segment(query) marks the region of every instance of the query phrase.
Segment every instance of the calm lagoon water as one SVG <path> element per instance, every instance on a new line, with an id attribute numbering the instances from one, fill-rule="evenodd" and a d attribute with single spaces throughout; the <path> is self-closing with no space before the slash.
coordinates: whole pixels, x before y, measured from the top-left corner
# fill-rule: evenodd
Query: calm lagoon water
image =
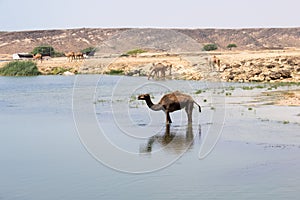
<path id="1" fill-rule="evenodd" d="M 146 78 L 107 76 L 98 76 L 99 80 L 95 93 L 95 101 L 91 102 L 95 107 L 95 113 L 100 126 L 110 141 L 122 149 L 139 154 L 149 159 L 157 151 L 162 151 L 164 156 L 183 155 L 171 165 L 154 172 L 137 174 L 126 173 L 115 170 L 102 164 L 89 153 L 77 133 L 72 110 L 72 99 L 75 77 L 51 76 L 39 76 L 37 77 L 0 77 L 0 199 L 127 199 L 131 200 L 138 199 L 297 199 L 300 194 L 300 151 L 298 114 L 300 114 L 299 107 L 280 107 L 272 105 L 264 106 L 253 98 L 259 91 L 244 91 L 240 90 L 230 91 L 234 94 L 227 98 L 221 91 L 225 89 L 211 90 L 213 83 L 178 81 L 147 82 Z M 192 127 L 186 126 L 185 111 L 172 113 L 173 123 L 168 131 L 164 124 L 164 114 L 150 112 L 146 105 L 134 98 L 140 92 L 151 92 L 155 103 L 166 92 L 175 88 L 190 94 L 204 107 L 201 114 L 194 111 L 194 122 Z M 226 105 L 222 135 L 212 152 L 201 161 L 198 156 L 205 137 L 210 133 L 216 111 L 218 102 L 213 102 L 214 95 L 223 95 Z M 142 139 L 132 138 L 123 132 L 132 126 L 143 128 L 154 128 L 156 136 Z M 282 120 L 265 113 L 277 110 L 288 110 L 291 116 L 291 123 L 283 125 Z M 129 116 L 130 120 L 120 121 L 123 117 Z M 120 105 L 127 105 L 126 109 L 120 109 Z M 199 95 L 194 93 L 198 90 L 203 90 Z M 95 78 L 95 76 L 80 76 L 85 77 Z M 250 106 L 255 110 L 247 110 Z M 89 88 L 89 81 L 85 84 Z"/>

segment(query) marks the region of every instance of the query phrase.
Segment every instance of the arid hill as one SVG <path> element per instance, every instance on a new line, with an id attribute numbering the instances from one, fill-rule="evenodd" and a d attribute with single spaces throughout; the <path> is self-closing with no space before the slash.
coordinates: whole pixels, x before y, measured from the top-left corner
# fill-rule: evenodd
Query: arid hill
<path id="1" fill-rule="evenodd" d="M 50 45 L 54 47 L 56 51 L 64 52 L 73 51 L 78 51 L 88 47 L 95 46 L 100 43 L 106 40 L 111 36 L 125 30 L 126 29 L 89 29 L 84 28 L 80 29 L 54 30 L 41 30 L 31 31 L 9 32 L 0 32 L 0 54 L 10 54 L 18 52 L 31 52 L 34 47 L 41 45 Z"/>
<path id="2" fill-rule="evenodd" d="M 20 31 L 18 32 L 0 32 L 0 54 L 10 54 L 18 52 L 30 52 L 35 47 L 39 45 L 45 44 L 53 46 L 58 51 L 64 52 L 71 51 L 78 51 L 85 48 L 98 45 L 112 36 L 130 29 L 114 29 L 92 28 L 82 28 L 80 29 L 54 30 Z M 287 47 L 293 47 L 300 48 L 300 28 L 258 28 L 256 29 L 173 29 L 189 36 L 201 44 L 216 43 L 220 49 L 226 49 L 226 46 L 230 43 L 235 43 L 238 47 L 239 50 L 249 50 L 272 49 L 279 49 Z"/>

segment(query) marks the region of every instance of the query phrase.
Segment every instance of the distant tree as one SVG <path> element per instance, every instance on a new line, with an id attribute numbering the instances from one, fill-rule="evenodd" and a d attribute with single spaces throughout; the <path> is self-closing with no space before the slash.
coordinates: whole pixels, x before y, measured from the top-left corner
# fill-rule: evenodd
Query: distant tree
<path id="1" fill-rule="evenodd" d="M 43 45 L 35 47 L 31 53 L 35 55 L 35 54 L 39 53 L 43 55 L 44 56 L 54 56 L 56 52 L 55 51 L 53 47 L 48 45 Z"/>
<path id="2" fill-rule="evenodd" d="M 211 51 L 219 49 L 218 48 L 216 44 L 208 44 L 204 46 L 203 49 L 205 51 Z"/>
<path id="3" fill-rule="evenodd" d="M 229 50 L 232 50 L 232 48 L 236 48 L 238 46 L 235 44 L 228 44 L 227 47 Z"/>
<path id="4" fill-rule="evenodd" d="M 65 55 L 65 53 L 63 52 L 59 52 L 55 51 L 51 56 L 52 57 L 64 57 Z"/>
<path id="5" fill-rule="evenodd" d="M 93 56 L 96 51 L 96 48 L 94 47 L 89 47 L 87 48 L 86 48 L 80 51 L 81 52 L 84 54 L 92 56 L 92 54 Z"/>
<path id="6" fill-rule="evenodd" d="M 43 56 L 58 57 L 63 57 L 65 53 L 56 51 L 55 50 L 52 46 L 48 45 L 42 45 L 40 46 L 35 47 L 31 53 L 34 55 L 36 55 L 38 53 L 42 54 Z"/>

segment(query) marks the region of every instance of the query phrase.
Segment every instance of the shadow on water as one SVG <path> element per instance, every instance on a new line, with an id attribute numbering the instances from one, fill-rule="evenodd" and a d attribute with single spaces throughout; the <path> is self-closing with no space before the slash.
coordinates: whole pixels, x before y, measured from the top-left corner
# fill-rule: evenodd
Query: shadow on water
<path id="1" fill-rule="evenodd" d="M 168 123 L 165 127 L 164 131 L 162 134 L 158 134 L 149 138 L 147 142 L 147 144 L 142 145 L 140 149 L 140 153 L 150 153 L 154 151 L 156 150 L 154 149 L 160 149 L 176 154 L 181 154 L 188 150 L 192 148 L 197 137 L 198 137 L 200 142 L 201 140 L 201 126 L 200 124 L 196 126 L 189 123 L 186 127 L 178 126 L 171 127 Z"/>

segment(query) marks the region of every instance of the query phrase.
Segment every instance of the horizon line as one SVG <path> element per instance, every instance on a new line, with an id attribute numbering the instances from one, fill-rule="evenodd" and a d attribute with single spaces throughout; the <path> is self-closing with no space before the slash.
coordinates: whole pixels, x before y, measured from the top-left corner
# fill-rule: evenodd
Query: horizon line
<path id="1" fill-rule="evenodd" d="M 271 26 L 243 27 L 156 27 L 148 26 L 140 27 L 136 26 L 131 26 L 125 27 L 127 26 L 111 27 L 95 27 L 91 26 L 89 27 L 78 27 L 54 28 L 47 28 L 41 29 L 39 28 L 33 29 L 5 30 L 0 30 L 0 32 L 20 32 L 33 31 L 62 30 L 66 30 L 85 29 L 174 29 L 185 30 L 183 29 L 190 30 L 197 30 L 201 29 L 205 30 L 206 29 L 225 30 L 234 30 L 253 29 L 285 29 L 296 28 L 300 28 L 300 26 Z"/>

